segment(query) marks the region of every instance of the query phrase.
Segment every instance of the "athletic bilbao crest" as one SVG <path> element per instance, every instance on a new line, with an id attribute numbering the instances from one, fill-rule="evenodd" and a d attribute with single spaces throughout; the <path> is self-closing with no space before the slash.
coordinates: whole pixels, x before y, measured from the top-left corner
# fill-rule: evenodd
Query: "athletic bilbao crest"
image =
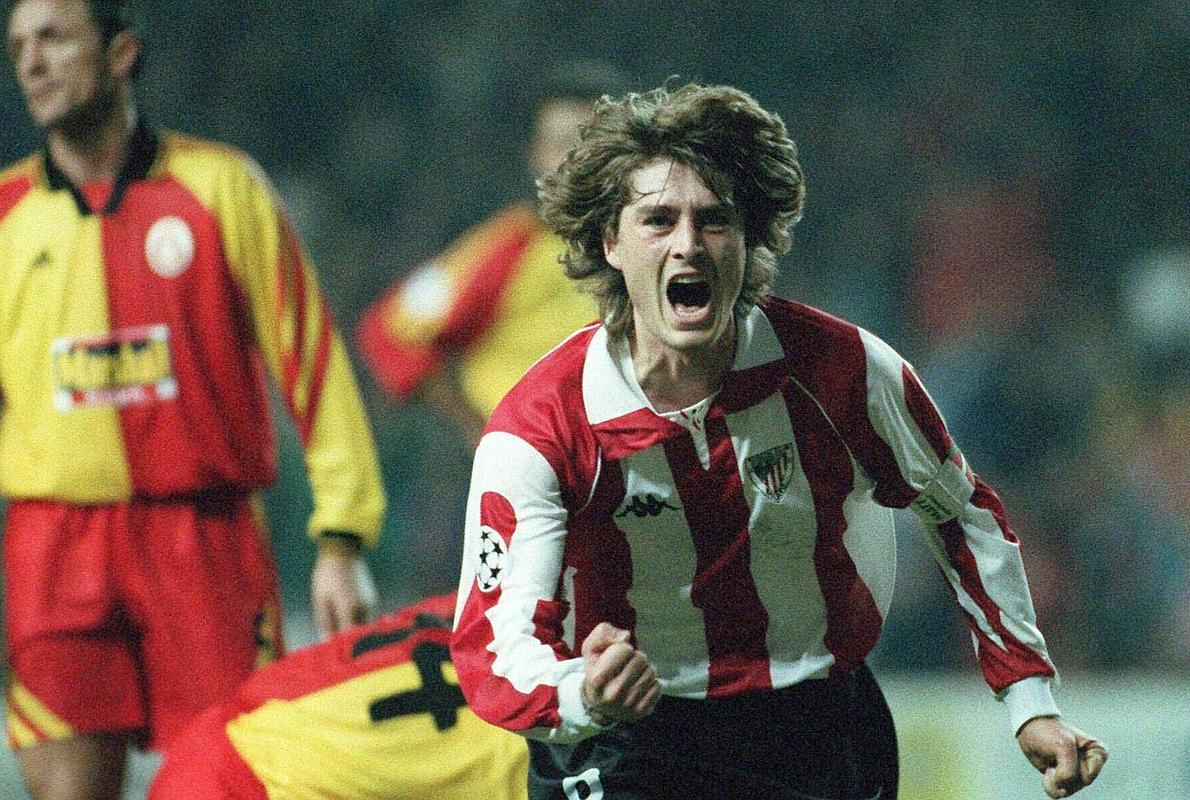
<path id="1" fill-rule="evenodd" d="M 745 461 L 748 474 L 755 488 L 771 500 L 778 500 L 782 497 L 790 482 L 794 468 L 795 458 L 793 443 L 787 443 L 750 456 Z"/>

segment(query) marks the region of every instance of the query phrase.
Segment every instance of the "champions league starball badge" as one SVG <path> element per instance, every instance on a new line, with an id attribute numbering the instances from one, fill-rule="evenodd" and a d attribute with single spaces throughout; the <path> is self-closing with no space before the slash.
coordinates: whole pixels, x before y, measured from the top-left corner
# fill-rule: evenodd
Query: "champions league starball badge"
<path id="1" fill-rule="evenodd" d="M 502 581 L 508 557 L 506 546 L 500 534 L 488 526 L 482 526 L 480 533 L 479 561 L 476 574 L 477 587 L 483 592 L 490 592 L 499 586 Z"/>

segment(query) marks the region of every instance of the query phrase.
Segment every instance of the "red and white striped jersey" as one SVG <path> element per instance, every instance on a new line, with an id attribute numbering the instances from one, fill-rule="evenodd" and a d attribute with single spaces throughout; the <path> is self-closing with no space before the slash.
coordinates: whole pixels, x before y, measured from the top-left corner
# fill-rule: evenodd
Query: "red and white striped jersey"
<path id="1" fill-rule="evenodd" d="M 929 543 L 969 622 L 982 670 L 991 688 L 1007 700 L 1014 727 L 1035 715 L 1056 712 L 1048 682 L 1055 674 L 1035 619 L 1017 544 L 996 494 L 970 471 L 912 367 L 874 334 L 810 307 L 773 298 L 740 319 L 734 365 L 717 395 L 677 415 L 656 414 L 636 381 L 626 341 L 610 339 L 602 325 L 581 329 L 534 366 L 494 412 L 475 456 L 452 652 L 461 685 L 475 712 L 494 724 L 550 741 L 575 741 L 599 731 L 580 704 L 581 641 L 602 620 L 627 629 L 655 666 L 666 694 L 692 698 L 715 697 L 785 686 L 853 668 L 873 649 L 891 601 L 896 566 L 892 508 L 912 507 L 923 520 Z"/>

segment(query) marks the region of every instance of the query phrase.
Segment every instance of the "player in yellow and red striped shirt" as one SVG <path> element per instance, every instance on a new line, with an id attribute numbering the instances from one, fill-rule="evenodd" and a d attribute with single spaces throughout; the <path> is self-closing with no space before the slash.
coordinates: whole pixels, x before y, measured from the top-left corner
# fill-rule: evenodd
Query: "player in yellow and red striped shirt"
<path id="1" fill-rule="evenodd" d="M 172 743 L 146 797 L 151 800 L 265 800 L 284 797 L 290 800 L 524 800 L 527 796 L 528 749 L 522 737 L 481 721 L 465 704 L 448 651 L 455 597 L 454 592 L 430 597 L 313 646 L 302 648 L 249 677 L 231 699 L 200 714 Z"/>
<path id="2" fill-rule="evenodd" d="M 312 582 L 316 613 L 324 629 L 335 630 L 368 616 L 370 584 L 359 550 L 377 538 L 384 500 L 373 443 L 350 366 L 308 259 L 281 204 L 257 166 L 231 147 L 154 130 L 138 118 L 132 88 L 142 45 L 120 2 L 93 0 L 16 0 L 6 8 L 9 53 L 33 119 L 45 134 L 46 148 L 0 174 L 0 491 L 11 500 L 5 534 L 6 635 L 11 677 L 7 698 L 9 733 L 35 798 L 115 797 L 128 741 L 161 745 L 196 711 L 224 698 L 254 668 L 281 649 L 274 569 L 256 492 L 274 481 L 277 471 L 265 375 L 273 378 L 303 441 L 315 505 L 308 532 L 321 542 Z"/>
<path id="3" fill-rule="evenodd" d="M 541 222 L 531 202 L 514 203 L 467 231 L 441 253 L 401 278 L 367 309 L 357 331 L 358 347 L 375 381 L 398 401 L 418 393 L 459 425 L 462 432 L 477 442 L 483 425 L 504 394 L 539 357 L 597 314 L 592 298 L 577 291 L 560 267 L 561 241 Z M 554 66 L 536 96 L 528 167 L 537 176 L 553 171 L 576 141 L 579 128 L 589 120 L 596 100 L 603 94 L 617 91 L 626 81 L 615 66 L 598 60 L 579 59 Z"/>

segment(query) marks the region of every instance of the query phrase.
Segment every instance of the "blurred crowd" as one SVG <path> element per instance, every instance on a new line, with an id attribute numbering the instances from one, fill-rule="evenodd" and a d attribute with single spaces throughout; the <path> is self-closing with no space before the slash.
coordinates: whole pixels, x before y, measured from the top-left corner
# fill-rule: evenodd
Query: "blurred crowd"
<path id="1" fill-rule="evenodd" d="M 783 264 L 777 291 L 848 318 L 880 334 L 916 364 L 972 465 L 1006 500 L 1054 659 L 1063 667 L 1190 671 L 1190 235 L 1185 54 L 1190 43 L 1190 10 L 1174 0 L 1121 4 L 891 4 L 744 3 L 726 7 L 710 0 L 583 4 L 504 2 L 194 4 L 167 0 L 145 5 L 149 48 L 143 105 L 156 124 L 231 141 L 254 155 L 274 178 L 323 274 L 334 312 L 346 330 L 386 283 L 416 267 L 459 231 L 510 200 L 533 196 L 524 158 L 533 85 L 551 56 L 585 54 L 615 61 L 641 90 L 674 79 L 735 84 L 780 112 L 797 141 L 808 182 L 807 211 Z M 391 499 L 385 542 L 372 557 L 389 606 L 454 584 L 471 444 L 417 401 L 398 408 L 372 389 L 371 406 Z M 901 519 L 901 565 L 894 607 L 876 660 L 889 668 L 973 666 L 973 657 L 946 588 L 907 516 Z M 308 557 L 298 469 L 269 497 L 283 573 L 293 565 L 289 601 L 300 604 Z M 0 157 L 10 162 L 36 143 L 10 75 L 0 87 Z M 281 455 L 295 465 L 301 453 L 294 443 Z"/>

